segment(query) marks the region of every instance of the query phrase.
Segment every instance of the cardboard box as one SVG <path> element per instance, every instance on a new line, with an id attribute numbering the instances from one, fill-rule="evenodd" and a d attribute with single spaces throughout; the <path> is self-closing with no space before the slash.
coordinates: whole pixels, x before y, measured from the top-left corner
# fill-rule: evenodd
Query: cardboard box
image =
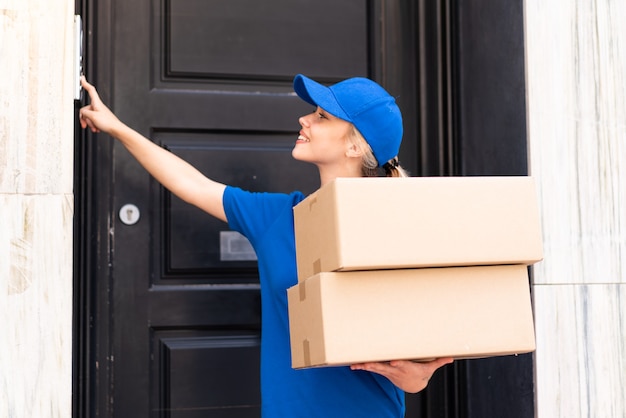
<path id="1" fill-rule="evenodd" d="M 529 177 L 416 177 L 412 178 L 339 178 L 321 188 L 294 207 L 297 261 L 299 281 L 321 272 L 445 266 L 508 264 L 531 264 L 542 259 L 543 255 L 540 219 L 534 181 Z"/>
<path id="2" fill-rule="evenodd" d="M 431 359 L 439 357 L 471 358 L 534 352 L 535 340 L 527 267 L 522 265 L 494 266 L 461 267 L 328 273 L 320 273 L 289 289 L 288 296 L 292 364 L 293 368 L 345 365 L 363 362 L 399 359 Z"/>

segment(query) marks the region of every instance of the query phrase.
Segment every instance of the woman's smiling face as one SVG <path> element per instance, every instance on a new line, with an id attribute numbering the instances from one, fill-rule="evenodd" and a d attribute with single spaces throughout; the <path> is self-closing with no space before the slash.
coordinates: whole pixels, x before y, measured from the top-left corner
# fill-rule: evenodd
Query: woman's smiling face
<path id="1" fill-rule="evenodd" d="M 314 112 L 299 118 L 301 129 L 292 152 L 292 156 L 297 160 L 313 163 L 319 166 L 342 162 L 346 157 L 346 152 L 349 147 L 348 137 L 352 129 L 352 124 L 342 119 L 335 117 L 318 106 Z"/>

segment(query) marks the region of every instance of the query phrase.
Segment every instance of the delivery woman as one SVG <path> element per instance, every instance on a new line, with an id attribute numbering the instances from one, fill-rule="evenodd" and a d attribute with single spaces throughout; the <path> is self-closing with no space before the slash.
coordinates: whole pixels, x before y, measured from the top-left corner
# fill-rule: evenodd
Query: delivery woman
<path id="1" fill-rule="evenodd" d="M 101 101 L 94 87 L 82 79 L 82 85 L 90 96 L 91 104 L 82 108 L 79 114 L 81 126 L 96 132 L 104 132 L 119 140 L 146 170 L 171 192 L 183 200 L 228 223 L 230 228 L 246 236 L 256 250 L 261 287 L 262 314 L 261 373 L 262 416 L 266 418 L 309 417 L 390 417 L 397 418 L 405 416 L 404 391 L 415 392 L 422 390 L 436 369 L 453 360 L 448 358 L 422 363 L 398 360 L 385 363 L 360 364 L 349 367 L 333 367 L 298 370 L 291 369 L 287 300 L 287 289 L 297 283 L 294 228 L 292 208 L 306 197 L 301 193 L 253 193 L 209 179 L 185 161 L 155 144 L 120 121 Z M 317 165 L 321 186 L 338 177 L 376 176 L 378 167 L 383 167 L 389 177 L 405 175 L 397 160 L 402 134 L 402 117 L 394 99 L 380 86 L 367 78 L 351 78 L 327 87 L 301 75 L 294 78 L 294 89 L 298 96 L 315 107 L 313 112 L 298 119 L 301 127 L 292 152 L 293 158 Z"/>

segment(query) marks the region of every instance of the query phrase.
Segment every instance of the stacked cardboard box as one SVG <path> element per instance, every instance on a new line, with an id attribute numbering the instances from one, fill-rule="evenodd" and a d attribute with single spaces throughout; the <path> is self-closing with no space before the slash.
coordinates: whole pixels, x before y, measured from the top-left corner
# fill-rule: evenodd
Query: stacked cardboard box
<path id="1" fill-rule="evenodd" d="M 541 230 L 534 183 L 531 177 L 439 177 L 435 178 L 340 178 L 321 188 L 294 208 L 298 275 L 299 283 L 288 291 L 292 360 L 293 368 L 339 365 L 397 359 L 428 359 L 446 356 L 465 358 L 522 353 L 535 350 L 534 332 L 527 267 L 542 259 Z"/>

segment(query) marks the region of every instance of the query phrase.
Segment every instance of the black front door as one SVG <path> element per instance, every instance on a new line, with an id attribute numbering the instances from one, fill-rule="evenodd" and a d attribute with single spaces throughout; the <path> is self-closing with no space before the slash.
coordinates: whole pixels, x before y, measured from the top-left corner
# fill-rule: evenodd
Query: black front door
<path id="1" fill-rule="evenodd" d="M 400 90 L 402 80 L 384 71 L 385 30 L 383 2 L 360 0 L 271 1 L 241 0 L 105 0 L 86 4 L 94 13 L 87 17 L 87 25 L 94 30 L 89 38 L 88 76 L 120 119 L 218 181 L 251 190 L 312 192 L 319 184 L 316 168 L 293 160 L 289 154 L 299 131 L 298 117 L 313 110 L 292 93 L 292 77 L 299 72 L 321 81 L 332 82 L 351 76 L 369 76 L 385 83 L 384 75 L 395 81 L 388 88 Z M 82 361 L 89 381 L 83 385 L 85 399 L 79 415 L 121 417 L 256 417 L 260 416 L 259 373 L 260 303 L 255 256 L 245 240 L 222 223 L 172 196 L 150 177 L 121 145 L 101 135 L 87 137 L 84 151 L 89 160 L 82 169 L 90 176 L 88 241 L 91 247 L 83 300 L 92 317 L 81 325 L 89 336 Z M 403 164 L 415 166 L 417 157 L 410 153 Z"/>
<path id="2" fill-rule="evenodd" d="M 395 95 L 404 115 L 405 133 L 399 160 L 414 175 L 520 175 L 527 174 L 524 88 L 523 2 L 430 0 L 77 0 L 77 9 L 83 16 L 87 37 L 85 56 L 87 75 L 120 118 L 158 144 L 179 155 L 216 180 L 252 190 L 310 192 L 318 186 L 316 169 L 291 159 L 290 152 L 299 127 L 297 117 L 312 110 L 292 94 L 291 79 L 298 72 L 327 83 L 358 74 L 376 79 Z M 259 417 L 259 371 L 260 305 L 256 263 L 247 243 L 222 224 L 165 192 L 119 145 L 108 138 L 77 132 L 75 308 L 75 417 Z M 407 397 L 407 417 L 488 418 L 533 416 L 532 355 L 455 362 L 436 374 L 425 392 Z"/>

